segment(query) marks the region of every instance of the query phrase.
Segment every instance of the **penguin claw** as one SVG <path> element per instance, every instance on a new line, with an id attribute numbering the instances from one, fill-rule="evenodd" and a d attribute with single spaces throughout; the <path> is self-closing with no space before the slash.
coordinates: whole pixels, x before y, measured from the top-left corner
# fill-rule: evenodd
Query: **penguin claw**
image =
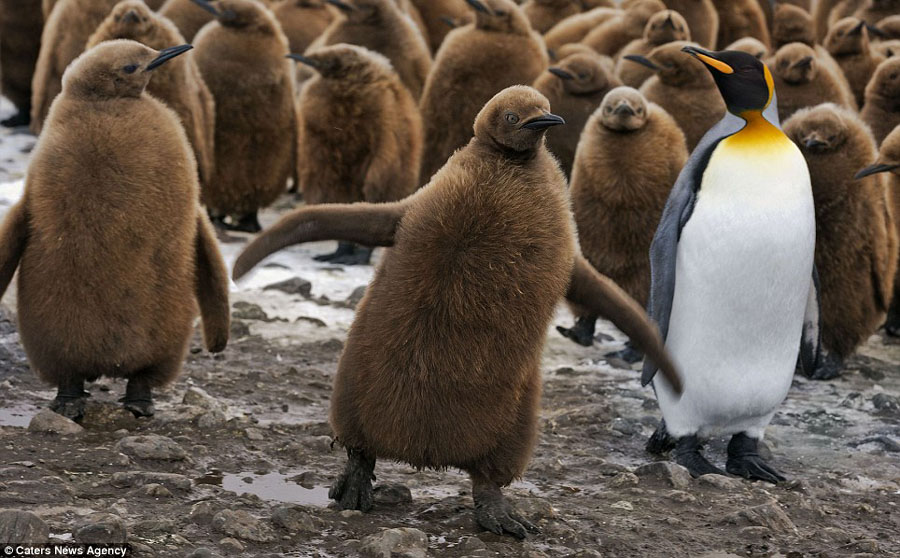
<path id="1" fill-rule="evenodd" d="M 788 480 L 782 474 L 765 462 L 762 458 L 757 455 L 749 455 L 733 458 L 729 458 L 726 465 L 726 469 L 728 473 L 752 480 L 761 480 L 775 484 Z"/>
<path id="2" fill-rule="evenodd" d="M 357 510 L 368 512 L 373 507 L 374 499 L 372 483 L 374 479 L 373 473 L 375 460 L 364 456 L 360 450 L 348 450 L 349 459 L 345 470 L 338 478 L 329 490 L 329 498 L 336 501 L 342 510 Z"/>
<path id="3" fill-rule="evenodd" d="M 665 454 L 675 448 L 675 439 L 667 432 L 665 421 L 661 419 L 658 427 L 651 436 L 646 444 L 645 449 L 648 453 L 659 455 Z"/>
<path id="4" fill-rule="evenodd" d="M 843 371 L 844 365 L 843 360 L 831 353 L 825 353 L 820 360 L 810 377 L 811 380 L 826 381 L 839 377 Z"/>
<path id="5" fill-rule="evenodd" d="M 588 317 L 577 317 L 575 325 L 571 328 L 567 328 L 560 326 L 556 326 L 557 331 L 565 337 L 570 339 L 581 346 L 589 347 L 593 344 L 596 320 Z"/>
<path id="6" fill-rule="evenodd" d="M 539 533 L 540 531 L 536 526 L 522 516 L 499 491 L 489 497 L 481 497 L 476 501 L 475 510 L 476 521 L 481 527 L 498 535 L 509 534 L 520 540 L 526 538 L 528 532 Z"/>
<path id="7" fill-rule="evenodd" d="M 725 473 L 707 460 L 700 452 L 702 445 L 696 435 L 681 437 L 676 441 L 675 452 L 675 462 L 687 468 L 693 478 L 697 478 L 706 474 L 712 474 L 725 475 Z"/>
<path id="8" fill-rule="evenodd" d="M 75 422 L 79 422 L 84 418 L 86 406 L 86 397 L 73 398 L 65 398 L 61 399 L 58 395 L 49 405 L 50 410 Z"/>
<path id="9" fill-rule="evenodd" d="M 122 403 L 124 409 L 131 412 L 136 418 L 146 417 L 148 418 L 154 416 L 155 410 L 152 400 L 126 400 Z"/>

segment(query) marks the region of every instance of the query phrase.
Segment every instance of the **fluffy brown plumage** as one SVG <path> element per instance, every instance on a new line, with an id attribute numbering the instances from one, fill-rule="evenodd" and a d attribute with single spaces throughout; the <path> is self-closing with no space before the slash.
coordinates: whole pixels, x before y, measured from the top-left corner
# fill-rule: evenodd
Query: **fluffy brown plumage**
<path id="1" fill-rule="evenodd" d="M 885 60 L 877 67 L 865 91 L 865 101 L 860 114 L 863 120 L 872 128 L 876 141 L 880 144 L 889 133 L 900 124 L 900 57 L 895 56 Z"/>
<path id="2" fill-rule="evenodd" d="M 889 209 L 883 176 L 873 176 L 856 181 L 853 176 L 877 156 L 875 141 L 866 125 L 851 111 L 829 103 L 798 112 L 784 124 L 784 131 L 800 148 L 808 162 L 816 210 L 816 262 L 820 286 L 822 334 L 823 347 L 832 354 L 825 359 L 818 377 L 831 377 L 840 371 L 841 362 L 882 325 L 892 293 L 896 263 L 898 240 Z"/>
<path id="3" fill-rule="evenodd" d="M 534 82 L 534 88 L 548 98 L 555 113 L 565 119 L 567 125 L 547 131 L 546 140 L 548 149 L 559 161 L 566 176 L 570 175 L 575 154 L 584 125 L 610 90 L 621 85 L 620 81 L 605 68 L 603 58 L 594 52 L 586 52 L 571 55 L 558 62 Z"/>
<path id="4" fill-rule="evenodd" d="M 771 0 L 756 0 L 764 15 L 767 27 L 771 32 L 773 21 L 773 3 L 776 6 L 779 4 L 792 4 L 798 6 L 811 13 L 813 12 L 813 4 L 812 0 L 777 0 L 774 2 Z M 815 4 L 820 4 L 821 2 L 816 1 Z"/>
<path id="5" fill-rule="evenodd" d="M 212 14 L 202 9 L 190 0 L 167 0 L 160 9 L 159 14 L 169 19 L 174 23 L 186 40 L 192 41 L 201 28 L 214 19 Z"/>
<path id="6" fill-rule="evenodd" d="M 2 94 L 10 100 L 17 109 L 17 114 L 3 121 L 3 126 L 23 126 L 29 124 L 32 90 L 32 80 L 39 54 L 43 19 L 40 2 L 36 0 L 0 0 L 0 71 Z"/>
<path id="7" fill-rule="evenodd" d="M 547 49 L 554 50 L 568 44 L 581 42 L 587 34 L 604 23 L 622 14 L 622 10 L 606 7 L 599 7 L 583 13 L 571 16 L 561 21 L 544 34 L 544 38 Z"/>
<path id="8" fill-rule="evenodd" d="M 824 103 L 834 103 L 852 109 L 856 106 L 850 93 L 843 88 L 839 80 L 820 61 L 811 47 L 801 43 L 790 43 L 780 48 L 766 63 L 771 69 L 775 86 L 778 96 L 778 110 L 780 119 L 784 121 L 799 109 L 815 106 Z"/>
<path id="9" fill-rule="evenodd" d="M 813 17 L 814 29 L 817 41 L 822 42 L 827 34 L 830 26 L 830 16 L 832 11 L 842 0 L 817 0 L 810 11 Z"/>
<path id="10" fill-rule="evenodd" d="M 523 11 L 528 18 L 533 29 L 541 34 L 545 33 L 562 20 L 573 15 L 582 13 L 582 7 L 579 0 L 528 0 L 522 4 Z"/>
<path id="11" fill-rule="evenodd" d="M 691 31 L 692 40 L 704 47 L 715 48 L 720 23 L 718 14 L 712 0 L 664 0 L 667 8 L 678 12 L 685 18 Z"/>
<path id="12" fill-rule="evenodd" d="M 541 384 L 540 364 L 542 348 L 556 304 L 564 296 L 590 304 L 634 332 L 640 330 L 656 360 L 668 361 L 657 332 L 635 302 L 578 256 L 564 177 L 543 143 L 542 123 L 560 122 L 547 116 L 550 103 L 530 87 L 513 87 L 500 92 L 479 112 L 473 140 L 451 158 L 430 184 L 399 204 L 318 206 L 295 211 L 248 246 L 236 263 L 234 277 L 240 276 L 267 254 L 287 245 L 323 237 L 390 245 L 357 311 L 339 364 L 331 404 L 331 422 L 337 439 L 348 448 L 349 464 L 329 493 L 344 508 L 369 509 L 372 504 L 372 477 L 376 458 L 399 460 L 421 468 L 457 467 L 471 475 L 477 522 L 490 531 L 523 537 L 530 526 L 505 499 L 499 490 L 523 474 L 536 440 Z"/>
<path id="13" fill-rule="evenodd" d="M 745 37 L 734 42 L 726 47 L 726 50 L 736 50 L 746 52 L 761 60 L 766 59 L 769 54 L 769 48 L 757 39 L 750 37 Z"/>
<path id="14" fill-rule="evenodd" d="M 581 42 L 589 46 L 601 54 L 613 56 L 632 41 L 642 37 L 647 23 L 654 14 L 666 9 L 665 5 L 659 0 L 632 0 L 627 6 L 622 14 L 603 23 L 588 33 Z"/>
<path id="15" fill-rule="evenodd" d="M 258 231 L 257 210 L 270 204 L 285 190 L 288 177 L 294 173 L 296 150 L 296 122 L 292 64 L 285 56 L 289 48 L 287 40 L 270 10 L 254 0 L 219 0 L 211 3 L 220 14 L 215 22 L 203 28 L 195 39 L 195 60 L 215 100 L 215 173 L 203 190 L 203 199 L 216 221 L 223 225 L 225 216 L 231 216 L 237 221 L 230 225 L 240 230 Z"/>
<path id="16" fill-rule="evenodd" d="M 865 21 L 854 18 L 844 18 L 834 24 L 826 37 L 824 46 L 829 52 L 841 68 L 850 85 L 858 107 L 864 104 L 865 89 L 875 70 L 885 57 L 872 49 L 869 40 L 869 33 L 865 26 Z"/>
<path id="17" fill-rule="evenodd" d="M 466 0 L 412 0 L 419 13 L 428 32 L 428 41 L 432 53 L 436 52 L 446 36 L 457 24 L 450 26 L 447 22 L 454 22 L 464 24 L 473 19 L 465 1 Z"/>
<path id="18" fill-rule="evenodd" d="M 880 32 L 877 38 L 884 40 L 895 40 L 900 39 L 900 14 L 884 18 L 875 25 L 876 29 Z"/>
<path id="19" fill-rule="evenodd" d="M 719 19 L 719 25 L 716 42 L 718 48 L 722 49 L 735 41 L 745 37 L 753 37 L 766 44 L 770 43 L 769 31 L 764 14 L 756 0 L 713 0 Z"/>
<path id="20" fill-rule="evenodd" d="M 147 88 L 148 93 L 164 102 L 177 113 L 185 129 L 197 162 L 201 183 L 206 187 L 214 171 L 215 104 L 211 92 L 203 80 L 192 54 L 187 54 L 171 61 L 157 70 Z M 142 0 L 124 0 L 115 6 L 110 14 L 87 41 L 87 49 L 104 41 L 118 39 L 128 39 L 136 41 L 157 50 L 184 43 L 184 39 L 171 21 L 152 12 Z"/>
<path id="21" fill-rule="evenodd" d="M 433 174 L 442 167 L 455 150 L 465 145 L 472 136 L 472 122 L 485 103 L 501 90 L 512 85 L 532 83 L 548 67 L 548 57 L 540 35 L 534 32 L 520 8 L 510 0 L 483 0 L 486 11 L 475 11 L 476 23 L 453 30 L 446 38 L 436 56 L 433 69 L 428 78 L 420 104 L 425 131 L 425 147 L 420 175 L 420 182 L 428 182 Z"/>
<path id="22" fill-rule="evenodd" d="M 616 74 L 624 85 L 636 88 L 640 87 L 644 81 L 653 75 L 653 70 L 642 65 L 632 63 L 623 57 L 630 55 L 638 55 L 645 56 L 658 46 L 673 41 L 691 41 L 691 35 L 686 20 L 677 12 L 670 10 L 666 10 L 653 15 L 645 26 L 643 38 L 634 40 L 623 48 L 620 52 L 616 68 Z"/>
<path id="23" fill-rule="evenodd" d="M 321 35 L 331 22 L 333 18 L 332 12 L 328 9 L 324 0 L 283 0 L 272 6 L 272 10 L 280 24 L 289 41 L 291 52 L 298 53 L 304 53 L 312 42 Z"/>
<path id="24" fill-rule="evenodd" d="M 775 10 L 772 34 L 772 46 L 776 50 L 789 43 L 798 42 L 811 46 L 816 44 L 815 26 L 811 15 L 800 7 L 789 4 L 779 4 Z"/>
<path id="25" fill-rule="evenodd" d="M 861 19 L 873 25 L 885 18 L 900 14 L 900 0 L 865 0 L 856 10 L 853 14 L 854 17 Z"/>
<path id="26" fill-rule="evenodd" d="M 189 343 L 199 302 L 207 348 L 221 352 L 227 342 L 229 329 L 228 278 L 211 229 L 198 204 L 197 170 L 187 139 L 175 113 L 143 91 L 153 72 L 145 71 L 159 52 L 129 40 L 101 44 L 76 60 L 64 75 L 62 92 L 53 103 L 29 167 L 23 199 L 11 209 L 0 231 L 0 292 L 5 289 L 18 266 L 18 313 L 20 338 L 36 374 L 61 390 L 53 408 L 77 420 L 84 409 L 83 381 L 105 376 L 129 378 L 125 406 L 138 414 L 152 414 L 151 389 L 173 380 L 178 374 Z"/>

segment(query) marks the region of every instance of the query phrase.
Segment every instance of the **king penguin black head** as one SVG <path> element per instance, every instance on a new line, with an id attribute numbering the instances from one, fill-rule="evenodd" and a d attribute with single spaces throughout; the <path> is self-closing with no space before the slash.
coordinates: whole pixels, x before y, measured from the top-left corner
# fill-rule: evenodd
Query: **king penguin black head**
<path id="1" fill-rule="evenodd" d="M 712 52 L 693 46 L 686 46 L 682 50 L 693 56 L 705 64 L 712 75 L 729 111 L 737 115 L 750 111 L 763 111 L 770 103 L 774 94 L 774 84 L 771 74 L 765 64 L 751 54 L 740 51 L 726 51 Z"/>

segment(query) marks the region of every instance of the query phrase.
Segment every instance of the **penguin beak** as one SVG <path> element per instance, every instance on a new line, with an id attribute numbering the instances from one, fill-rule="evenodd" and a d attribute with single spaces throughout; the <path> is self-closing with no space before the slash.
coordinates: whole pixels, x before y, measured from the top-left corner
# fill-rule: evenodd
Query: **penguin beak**
<path id="1" fill-rule="evenodd" d="M 803 142 L 807 149 L 815 150 L 824 146 L 827 146 L 828 144 L 814 137 L 809 137 Z"/>
<path id="2" fill-rule="evenodd" d="M 567 71 L 557 67 L 552 67 L 548 69 L 549 72 L 563 80 L 572 80 L 576 77 Z"/>
<path id="3" fill-rule="evenodd" d="M 866 26 L 866 22 L 862 20 L 860 20 L 858 24 L 848 32 L 848 35 L 857 35 L 861 34 L 862 30 Z"/>
<path id="4" fill-rule="evenodd" d="M 193 45 L 188 44 L 167 48 L 160 51 L 157 57 L 148 64 L 145 71 L 152 71 L 172 59 L 192 49 Z"/>
<path id="5" fill-rule="evenodd" d="M 194 3 L 200 7 L 213 15 L 217 17 L 220 15 L 217 9 L 207 0 L 190 0 Z"/>
<path id="6" fill-rule="evenodd" d="M 685 46 L 681 50 L 693 56 L 711 68 L 723 74 L 730 74 L 734 73 L 734 69 L 729 65 L 718 58 L 717 53 L 712 52 L 693 46 Z"/>
<path id="7" fill-rule="evenodd" d="M 458 26 L 454 20 L 447 16 L 442 16 L 438 19 L 443 23 L 452 29 L 454 29 Z"/>
<path id="8" fill-rule="evenodd" d="M 297 54 L 292 53 L 285 56 L 290 59 L 292 59 L 306 65 L 316 69 L 320 68 L 321 65 L 318 60 L 312 58 Z"/>
<path id="9" fill-rule="evenodd" d="M 647 58 L 643 56 L 637 55 L 625 55 L 624 58 L 633 62 L 641 64 L 655 71 L 659 71 L 661 68 Z"/>
<path id="10" fill-rule="evenodd" d="M 663 25 L 663 26 L 667 26 L 672 29 L 674 30 L 675 29 L 675 25 L 673 20 L 671 11 L 669 11 L 666 20 L 664 20 Z"/>
<path id="11" fill-rule="evenodd" d="M 355 11 L 356 9 L 355 7 L 340 0 L 324 0 L 328 3 L 333 5 L 339 9 L 345 12 Z"/>
<path id="12" fill-rule="evenodd" d="M 872 175 L 884 172 L 889 172 L 900 168 L 900 164 L 884 164 L 876 163 L 859 171 L 854 178 L 858 180 L 866 177 Z"/>
<path id="13" fill-rule="evenodd" d="M 545 114 L 538 117 L 533 118 L 525 122 L 520 128 L 524 129 L 540 131 L 558 125 L 564 125 L 565 121 L 562 117 L 552 114 Z"/>
<path id="14" fill-rule="evenodd" d="M 810 55 L 799 60 L 792 66 L 799 69 L 804 69 L 810 67 L 812 62 L 812 58 Z"/>
<path id="15" fill-rule="evenodd" d="M 126 23 L 135 24 L 140 22 L 140 18 L 135 10 L 130 10 L 123 16 L 122 20 Z"/>
<path id="16" fill-rule="evenodd" d="M 631 106 L 624 102 L 622 102 L 614 109 L 613 113 L 616 115 L 626 115 L 631 116 L 635 115 L 635 111 Z"/>
<path id="17" fill-rule="evenodd" d="M 888 34 L 883 31 L 879 28 L 875 26 L 868 23 L 864 23 L 866 28 L 871 35 L 881 38 L 887 38 Z"/>
<path id="18" fill-rule="evenodd" d="M 478 0 L 466 0 L 467 3 L 474 9 L 479 12 L 484 13 L 490 15 L 491 13 L 489 9 L 481 2 Z"/>

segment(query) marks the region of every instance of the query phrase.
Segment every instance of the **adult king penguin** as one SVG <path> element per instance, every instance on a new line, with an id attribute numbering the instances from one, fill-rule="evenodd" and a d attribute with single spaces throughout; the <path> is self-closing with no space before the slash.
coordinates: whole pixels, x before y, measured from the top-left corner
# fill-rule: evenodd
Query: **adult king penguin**
<path id="1" fill-rule="evenodd" d="M 651 288 L 649 309 L 685 379 L 683 396 L 679 399 L 665 382 L 654 380 L 656 366 L 645 361 L 642 380 L 646 386 L 652 379 L 664 420 L 651 442 L 661 439 L 666 429 L 675 442 L 675 460 L 696 476 L 722 472 L 701 455 L 701 440 L 712 435 L 733 435 L 728 446 L 727 472 L 748 478 L 777 482 L 786 479 L 760 457 L 756 447 L 776 409 L 788 393 L 799 355 L 804 371 L 812 371 L 818 356 L 818 297 L 814 271 L 815 221 L 810 176 L 801 152 L 780 129 L 773 79 L 767 67 L 753 55 L 738 51 L 710 52 L 690 45 L 682 50 L 702 61 L 712 74 L 729 111 L 699 142 L 672 189 L 651 247 Z"/>

